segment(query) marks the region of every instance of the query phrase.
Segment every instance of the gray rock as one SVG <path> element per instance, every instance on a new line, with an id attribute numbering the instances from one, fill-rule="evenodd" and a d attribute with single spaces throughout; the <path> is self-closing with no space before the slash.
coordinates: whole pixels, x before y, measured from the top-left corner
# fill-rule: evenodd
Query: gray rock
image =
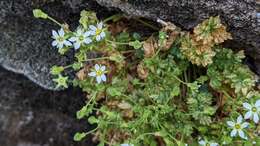
<path id="1" fill-rule="evenodd" d="M 86 9 L 95 10 L 98 12 L 105 12 L 95 1 L 71 0 L 0 0 L 0 65 L 9 70 L 14 72 L 23 74 L 36 83 L 41 86 L 48 89 L 54 90 L 55 86 L 49 73 L 51 66 L 56 65 L 65 65 L 72 61 L 72 53 L 65 56 L 61 56 L 58 54 L 56 49 L 51 47 L 51 30 L 54 29 L 56 30 L 60 28 L 51 22 L 44 20 L 40 20 L 33 17 L 32 12 L 33 8 L 38 8 L 42 9 L 50 15 L 62 22 L 66 22 L 74 27 L 78 25 L 78 21 L 81 10 Z"/>
<path id="2" fill-rule="evenodd" d="M 260 26 L 257 22 L 257 6 L 255 0 L 95 0 L 100 4 L 106 7 L 110 7 L 112 9 L 118 9 L 132 16 L 145 17 L 151 19 L 155 21 L 159 18 L 163 20 L 170 21 L 174 23 L 182 28 L 189 30 L 207 18 L 213 16 L 220 15 L 224 23 L 228 26 L 228 29 L 232 34 L 234 41 L 230 43 L 233 48 L 246 49 L 246 54 L 254 59 L 254 63 L 256 66 L 256 71 L 260 74 Z"/>
<path id="3" fill-rule="evenodd" d="M 24 76 L 15 74 L 4 70 L 0 67 L 0 140 L 0 145 L 3 146 L 87 146 L 94 146 L 95 144 L 91 142 L 91 137 L 81 142 L 77 142 L 73 141 L 73 136 L 76 132 L 86 130 L 92 128 L 84 121 L 76 120 L 75 115 L 76 111 L 80 109 L 85 103 L 85 96 L 78 91 L 80 90 L 68 90 L 61 92 L 57 92 L 45 90 L 27 79 Z"/>

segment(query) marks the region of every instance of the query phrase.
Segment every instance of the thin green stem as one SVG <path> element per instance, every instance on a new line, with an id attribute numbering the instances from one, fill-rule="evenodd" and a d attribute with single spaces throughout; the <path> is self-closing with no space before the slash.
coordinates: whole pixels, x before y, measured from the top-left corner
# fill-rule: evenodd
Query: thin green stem
<path id="1" fill-rule="evenodd" d="M 182 83 L 182 84 L 187 85 L 188 83 L 183 81 L 179 78 L 177 76 L 173 75 L 175 79 Z"/>
<path id="2" fill-rule="evenodd" d="M 85 60 L 86 62 L 90 61 L 94 61 L 99 60 L 109 59 L 111 57 L 101 57 L 99 58 L 94 58 Z"/>
<path id="3" fill-rule="evenodd" d="M 149 135 L 154 135 L 156 133 L 144 133 L 140 135 L 136 138 L 136 142 L 137 141 L 144 136 Z"/>
<path id="4" fill-rule="evenodd" d="M 72 67 L 74 65 L 72 64 L 65 66 L 64 69 L 67 69 Z"/>
<path id="5" fill-rule="evenodd" d="M 225 94 L 223 95 L 225 95 L 230 98 L 232 99 L 232 97 L 224 90 L 221 91 Z"/>
<path id="6" fill-rule="evenodd" d="M 94 92 L 93 96 L 91 98 L 86 105 L 87 108 L 89 104 L 95 99 L 97 92 Z"/>
<path id="7" fill-rule="evenodd" d="M 97 126 L 96 128 L 85 133 L 87 135 L 88 135 L 96 131 L 96 129 L 97 131 L 99 127 Z"/>
<path id="8" fill-rule="evenodd" d="M 157 31 L 160 29 L 155 26 L 148 23 L 144 21 L 139 18 L 138 19 L 134 19 L 137 21 L 148 27 L 149 27 Z"/>
<path id="9" fill-rule="evenodd" d="M 125 43 L 112 41 L 110 40 L 106 40 L 107 42 L 112 43 L 119 45 L 129 45 L 129 43 Z"/>
<path id="10" fill-rule="evenodd" d="M 187 71 L 184 71 L 184 81 L 187 82 L 188 82 Z"/>
<path id="11" fill-rule="evenodd" d="M 109 59 L 111 57 L 101 57 L 99 58 L 93 58 L 85 60 L 86 62 L 90 61 L 94 61 L 99 60 Z M 72 64 L 65 66 L 64 69 L 67 69 L 72 67 L 74 65 Z"/>
<path id="12" fill-rule="evenodd" d="M 64 26 L 64 25 L 60 23 L 56 20 L 53 18 L 49 16 L 48 15 L 48 19 L 59 25 L 59 26 L 63 28 Z"/>
<path id="13" fill-rule="evenodd" d="M 103 21 L 105 23 L 111 20 L 115 20 L 114 19 L 118 20 L 122 18 L 124 16 L 120 14 L 115 14 L 117 15 L 113 15 L 107 18 Z"/>

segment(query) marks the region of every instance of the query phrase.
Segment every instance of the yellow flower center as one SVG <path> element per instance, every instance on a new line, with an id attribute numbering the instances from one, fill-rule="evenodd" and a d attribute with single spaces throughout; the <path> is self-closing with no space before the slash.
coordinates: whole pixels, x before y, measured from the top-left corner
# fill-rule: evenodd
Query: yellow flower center
<path id="1" fill-rule="evenodd" d="M 96 73 L 97 76 L 101 76 L 103 73 L 103 71 L 101 70 L 97 70 Z"/>
<path id="2" fill-rule="evenodd" d="M 257 108 L 256 107 L 252 107 L 252 111 L 255 112 L 257 112 Z"/>
<path id="3" fill-rule="evenodd" d="M 80 37 L 79 35 L 79 40 L 82 41 L 84 40 L 84 36 L 82 34 Z"/>
<path id="4" fill-rule="evenodd" d="M 210 146 L 210 144 L 208 143 L 206 143 L 206 146 Z"/>
<path id="5" fill-rule="evenodd" d="M 241 125 L 239 124 L 235 124 L 235 128 L 237 129 L 241 129 Z"/>
<path id="6" fill-rule="evenodd" d="M 102 31 L 102 29 L 97 29 L 96 31 L 96 35 L 100 35 Z"/>
<path id="7" fill-rule="evenodd" d="M 63 37 L 59 37 L 56 39 L 60 42 L 63 42 L 64 40 L 64 38 Z"/>

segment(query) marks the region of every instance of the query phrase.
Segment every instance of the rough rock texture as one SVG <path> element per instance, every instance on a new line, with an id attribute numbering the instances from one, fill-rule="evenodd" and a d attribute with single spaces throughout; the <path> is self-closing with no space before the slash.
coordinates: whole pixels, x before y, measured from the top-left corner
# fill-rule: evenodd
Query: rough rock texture
<path id="1" fill-rule="evenodd" d="M 85 100 L 84 96 L 75 90 L 69 90 L 61 92 L 48 91 L 41 88 L 21 75 L 18 75 L 4 70 L 0 67 L 0 140 L 0 145 L 3 146 L 90 146 L 94 145 L 89 139 L 79 143 L 73 141 L 73 136 L 75 132 L 90 128 L 86 121 L 80 121 L 76 120 L 75 115 L 76 111 L 80 109 L 83 105 Z"/>
<path id="2" fill-rule="evenodd" d="M 257 21 L 256 12 L 256 0 L 95 0 L 100 4 L 107 7 L 118 9 L 132 16 L 137 16 L 144 17 L 152 19 L 156 21 L 158 17 L 163 20 L 170 21 L 174 23 L 183 28 L 188 30 L 192 28 L 202 21 L 210 16 L 220 15 L 223 21 L 228 27 L 233 36 L 234 40 L 232 44 L 233 47 L 241 48 L 241 47 L 245 48 L 248 55 L 253 58 L 257 67 L 257 71 L 260 75 L 260 25 Z"/>
<path id="3" fill-rule="evenodd" d="M 62 22 L 66 22 L 75 27 L 78 23 L 79 16 L 81 10 L 86 9 L 94 10 L 102 15 L 107 14 L 105 10 L 100 7 L 95 1 L 84 0 L 0 0 L 0 65 L 7 69 L 17 73 L 23 74 L 36 83 L 45 88 L 54 90 L 54 86 L 49 73 L 50 67 L 56 64 L 64 65 L 72 60 L 71 55 L 64 56 L 62 57 L 58 54 L 56 49 L 51 47 L 51 29 L 59 29 L 59 27 L 51 22 L 34 18 L 31 11 L 35 8 L 39 8 L 43 10 L 53 17 Z"/>

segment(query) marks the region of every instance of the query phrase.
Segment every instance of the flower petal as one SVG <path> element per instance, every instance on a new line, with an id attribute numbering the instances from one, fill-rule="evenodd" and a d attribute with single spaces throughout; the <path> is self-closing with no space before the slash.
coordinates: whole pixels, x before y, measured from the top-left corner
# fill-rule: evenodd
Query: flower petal
<path id="1" fill-rule="evenodd" d="M 98 76 L 97 75 L 96 80 L 98 84 L 101 83 L 102 80 L 100 76 Z"/>
<path id="2" fill-rule="evenodd" d="M 88 73 L 89 76 L 94 77 L 96 76 L 96 72 L 92 72 Z"/>
<path id="3" fill-rule="evenodd" d="M 245 122 L 242 124 L 241 125 L 242 128 L 247 128 L 249 125 L 249 123 Z"/>
<path id="4" fill-rule="evenodd" d="M 101 76 L 101 78 L 105 83 L 106 81 L 106 77 L 103 73 Z"/>
<path id="5" fill-rule="evenodd" d="M 62 47 L 63 49 L 63 43 L 59 42 L 58 43 L 57 48 L 61 49 Z"/>
<path id="6" fill-rule="evenodd" d="M 259 121 L 259 118 L 258 113 L 254 113 L 253 117 L 253 121 L 256 123 L 260 122 Z"/>
<path id="7" fill-rule="evenodd" d="M 103 39 L 105 36 L 105 32 L 103 30 L 100 35 Z"/>
<path id="8" fill-rule="evenodd" d="M 106 69 L 106 66 L 101 66 L 101 68 L 100 68 L 103 73 Z"/>
<path id="9" fill-rule="evenodd" d="M 72 37 L 68 40 L 72 42 L 73 42 L 77 41 L 77 37 Z"/>
<path id="10" fill-rule="evenodd" d="M 54 47 L 58 45 L 58 43 L 55 39 L 52 43 L 53 48 Z"/>
<path id="11" fill-rule="evenodd" d="M 245 133 L 241 130 L 239 130 L 238 133 L 241 138 L 246 139 Z"/>
<path id="12" fill-rule="evenodd" d="M 90 31 L 88 31 L 84 33 L 84 37 L 87 37 L 91 35 L 93 33 Z"/>
<path id="13" fill-rule="evenodd" d="M 199 143 L 199 144 L 204 146 L 205 144 L 206 146 L 206 142 L 204 140 L 200 140 Z"/>
<path id="14" fill-rule="evenodd" d="M 256 107 L 260 107 L 260 99 L 256 101 L 255 105 Z"/>
<path id="15" fill-rule="evenodd" d="M 234 127 L 235 125 L 235 123 L 231 121 L 227 121 L 227 125 L 231 127 Z"/>
<path id="16" fill-rule="evenodd" d="M 67 46 L 72 46 L 72 43 L 66 40 L 65 39 L 64 44 Z"/>
<path id="17" fill-rule="evenodd" d="M 218 146 L 218 143 L 211 143 L 210 146 Z"/>
<path id="18" fill-rule="evenodd" d="M 80 44 L 81 43 L 77 42 L 75 43 L 74 44 L 74 49 L 76 50 L 80 48 Z"/>
<path id="19" fill-rule="evenodd" d="M 101 40 L 101 36 L 99 35 L 97 35 L 96 38 L 97 41 L 100 41 Z"/>
<path id="20" fill-rule="evenodd" d="M 231 138 L 232 137 L 236 136 L 237 132 L 237 130 L 235 129 L 233 129 L 230 134 Z"/>
<path id="21" fill-rule="evenodd" d="M 96 32 L 97 31 L 89 31 L 90 35 L 95 36 Z"/>
<path id="22" fill-rule="evenodd" d="M 119 146 L 135 146 L 132 144 L 122 144 Z"/>
<path id="23" fill-rule="evenodd" d="M 245 119 L 250 119 L 252 115 L 252 111 L 248 111 L 245 115 L 245 117 L 244 115 Z"/>
<path id="24" fill-rule="evenodd" d="M 64 30 L 62 28 L 58 31 L 59 35 L 59 36 L 63 37 L 65 34 Z"/>
<path id="25" fill-rule="evenodd" d="M 97 64 L 95 64 L 95 69 L 96 71 L 100 69 L 100 66 Z"/>
<path id="26" fill-rule="evenodd" d="M 102 29 L 103 25 L 103 23 L 101 22 L 97 24 L 97 28 L 100 29 Z"/>
<path id="27" fill-rule="evenodd" d="M 243 119 L 241 115 L 239 115 L 237 119 L 237 123 L 242 123 L 242 119 Z"/>
<path id="28" fill-rule="evenodd" d="M 52 30 L 52 34 L 53 38 L 57 38 L 58 37 L 58 33 L 54 30 Z"/>
<path id="29" fill-rule="evenodd" d="M 77 28 L 76 34 L 77 32 L 77 36 L 79 36 L 83 34 L 83 30 L 79 28 L 78 30 Z"/>
<path id="30" fill-rule="evenodd" d="M 89 44 L 93 41 L 89 38 L 86 38 L 84 41 L 85 44 Z"/>
<path id="31" fill-rule="evenodd" d="M 243 103 L 243 107 L 249 110 L 251 110 L 252 106 L 248 103 L 244 102 L 246 103 Z"/>
<path id="32" fill-rule="evenodd" d="M 90 30 L 91 30 L 95 32 L 97 28 L 93 25 L 91 25 L 89 26 Z"/>

